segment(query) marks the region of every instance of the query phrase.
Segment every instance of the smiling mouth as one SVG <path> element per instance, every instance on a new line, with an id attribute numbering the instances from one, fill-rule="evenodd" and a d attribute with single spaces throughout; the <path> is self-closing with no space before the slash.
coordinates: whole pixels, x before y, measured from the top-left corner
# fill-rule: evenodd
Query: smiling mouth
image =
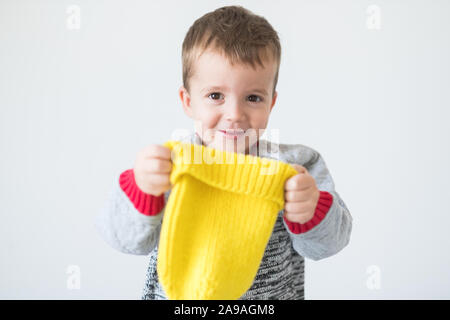
<path id="1" fill-rule="evenodd" d="M 245 131 L 241 129 L 242 130 L 218 130 L 225 136 L 231 138 L 236 138 L 245 134 Z"/>

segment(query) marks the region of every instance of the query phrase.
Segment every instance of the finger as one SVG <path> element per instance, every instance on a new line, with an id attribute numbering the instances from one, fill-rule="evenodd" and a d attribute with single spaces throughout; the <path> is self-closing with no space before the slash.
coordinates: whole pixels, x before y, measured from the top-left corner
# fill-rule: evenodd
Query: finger
<path id="1" fill-rule="evenodd" d="M 145 174 L 145 179 L 146 183 L 150 186 L 159 186 L 170 185 L 170 176 L 166 174 L 162 174 L 153 173 L 149 174 Z"/>
<path id="2" fill-rule="evenodd" d="M 285 190 L 290 191 L 299 191 L 308 189 L 312 184 L 311 177 L 311 176 L 304 174 L 299 174 L 295 176 L 294 176 L 287 180 L 287 181 L 285 185 Z"/>
<path id="3" fill-rule="evenodd" d="M 298 189 L 300 191 L 304 191 L 314 186 L 315 185 L 315 181 L 313 177 L 311 175 L 307 174 L 299 174 L 298 179 L 297 177 L 299 186 Z"/>
<path id="4" fill-rule="evenodd" d="M 296 190 L 294 191 L 287 191 L 284 193 L 284 197 L 286 202 L 300 202 L 308 200 L 310 197 L 310 195 L 308 193 L 302 192 Z"/>
<path id="5" fill-rule="evenodd" d="M 310 212 L 311 210 L 312 205 L 309 201 L 306 201 L 302 202 L 286 202 L 285 205 L 285 212 L 292 213 L 300 214 Z"/>
<path id="6" fill-rule="evenodd" d="M 167 160 L 163 160 L 158 158 L 146 159 L 143 165 L 143 171 L 147 173 L 170 173 L 172 170 L 172 162 Z"/>
<path id="7" fill-rule="evenodd" d="M 156 144 L 152 144 L 145 147 L 142 151 L 142 156 L 145 158 L 159 158 L 165 160 L 170 160 L 171 156 L 172 150 L 164 146 Z"/>
<path id="8" fill-rule="evenodd" d="M 298 180 L 298 175 L 297 175 L 290 178 L 286 181 L 284 189 L 287 191 L 293 190 L 291 191 L 297 190 L 299 184 L 297 180 Z"/>

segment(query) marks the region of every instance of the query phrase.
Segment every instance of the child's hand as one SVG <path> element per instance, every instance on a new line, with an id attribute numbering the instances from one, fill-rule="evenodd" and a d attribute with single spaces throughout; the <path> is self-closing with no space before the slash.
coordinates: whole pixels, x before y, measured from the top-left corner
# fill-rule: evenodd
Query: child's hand
<path id="1" fill-rule="evenodd" d="M 286 219 L 292 222 L 303 224 L 307 222 L 313 218 L 318 201 L 320 196 L 320 192 L 316 185 L 314 178 L 312 177 L 304 167 L 296 164 L 290 164 L 300 173 L 286 180 L 285 187 L 285 205 L 284 210 Z"/>
<path id="2" fill-rule="evenodd" d="M 172 170 L 171 149 L 161 145 L 152 144 L 139 151 L 135 162 L 134 171 L 135 180 L 138 187 L 145 193 L 150 194 L 155 196 L 159 196 L 169 190 L 172 186 L 170 182 L 170 174 Z"/>

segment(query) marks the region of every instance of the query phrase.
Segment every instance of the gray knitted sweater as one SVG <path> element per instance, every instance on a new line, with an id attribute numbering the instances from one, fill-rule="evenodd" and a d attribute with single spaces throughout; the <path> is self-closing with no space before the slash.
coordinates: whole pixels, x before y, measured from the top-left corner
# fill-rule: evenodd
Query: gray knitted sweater
<path id="1" fill-rule="evenodd" d="M 251 150 L 251 154 L 304 166 L 313 177 L 319 190 L 329 192 L 333 197 L 333 202 L 326 215 L 320 223 L 307 232 L 298 234 L 292 233 L 282 217 L 284 212 L 280 211 L 256 276 L 251 287 L 240 299 L 279 300 L 304 299 L 304 257 L 317 261 L 331 256 L 339 252 L 349 243 L 352 227 L 352 217 L 346 205 L 335 190 L 334 182 L 321 155 L 312 148 L 299 144 L 279 144 L 261 139 L 257 150 L 255 144 Z M 101 211 L 95 218 L 95 227 L 103 239 L 112 247 L 124 253 L 138 255 L 149 255 L 149 263 L 141 299 L 167 299 L 163 289 L 159 282 L 156 268 L 157 262 L 159 238 L 162 218 L 165 208 L 158 214 L 154 216 L 145 216 L 137 210 L 119 185 L 119 179 L 115 180 L 106 203 Z M 193 133 L 179 140 L 198 144 L 202 144 L 198 135 Z M 170 194 L 170 190 L 164 194 L 166 204 Z"/>

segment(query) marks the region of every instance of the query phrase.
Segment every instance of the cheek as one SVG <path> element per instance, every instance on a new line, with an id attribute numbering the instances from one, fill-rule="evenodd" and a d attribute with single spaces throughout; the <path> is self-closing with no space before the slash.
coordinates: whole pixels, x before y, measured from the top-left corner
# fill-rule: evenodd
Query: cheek
<path id="1" fill-rule="evenodd" d="M 202 123 L 204 128 L 215 128 L 220 120 L 221 116 L 220 113 L 214 111 L 209 108 L 204 108 L 203 112 L 200 115 Z"/>
<path id="2" fill-rule="evenodd" d="M 220 119 L 220 115 L 214 109 L 209 106 L 204 104 L 201 100 L 192 100 L 192 105 L 194 112 L 195 119 L 201 121 L 203 129 L 204 128 L 211 128 L 215 127 L 215 123 Z"/>
<path id="3" fill-rule="evenodd" d="M 264 129 L 265 129 L 268 121 L 268 115 L 270 115 L 266 112 L 261 110 L 257 110 L 259 111 L 253 113 L 250 118 L 251 118 L 251 124 L 253 128 Z"/>
<path id="4" fill-rule="evenodd" d="M 215 128 L 215 124 L 214 117 L 211 117 L 211 115 L 208 115 L 204 114 L 201 119 L 202 125 L 202 126 L 204 129 Z"/>

